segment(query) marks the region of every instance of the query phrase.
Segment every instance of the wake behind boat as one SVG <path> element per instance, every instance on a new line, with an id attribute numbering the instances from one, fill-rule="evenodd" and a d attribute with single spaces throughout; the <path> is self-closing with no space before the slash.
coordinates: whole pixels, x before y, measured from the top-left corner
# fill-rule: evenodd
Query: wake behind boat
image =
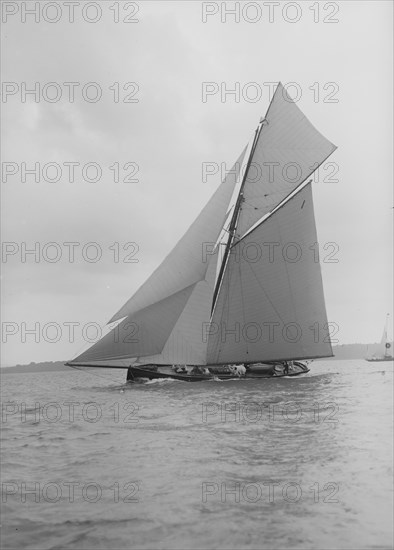
<path id="1" fill-rule="evenodd" d="M 169 378 L 188 381 L 296 376 L 309 370 L 302 360 L 333 356 L 327 319 L 318 250 L 310 177 L 337 148 L 316 130 L 279 82 L 264 119 L 260 121 L 252 139 L 207 204 L 175 247 L 146 281 L 109 321 L 111 328 L 104 337 L 68 364 L 70 366 L 128 368 L 128 381 L 140 378 Z"/>

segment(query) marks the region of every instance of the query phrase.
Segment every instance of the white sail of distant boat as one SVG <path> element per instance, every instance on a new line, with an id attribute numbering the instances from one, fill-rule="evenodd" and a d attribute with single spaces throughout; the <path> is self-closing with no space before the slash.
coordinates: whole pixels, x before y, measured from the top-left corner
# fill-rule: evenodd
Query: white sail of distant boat
<path id="1" fill-rule="evenodd" d="M 211 377 L 214 366 L 284 362 L 296 360 L 332 356 L 324 297 L 320 265 L 315 253 L 317 241 L 310 176 L 337 148 L 318 132 L 288 95 L 283 86 L 279 83 L 266 114 L 257 127 L 251 146 L 244 149 L 236 163 L 199 215 L 174 248 L 136 293 L 113 315 L 109 322 L 119 322 L 108 334 L 68 364 L 72 366 L 130 366 L 135 374 L 147 364 L 157 373 L 171 376 L 171 371 L 157 368 L 163 366 L 174 368 L 179 365 L 210 366 L 199 374 Z"/>
<path id="2" fill-rule="evenodd" d="M 380 343 L 385 346 L 387 342 L 388 338 L 388 330 L 389 314 L 387 313 L 384 327 L 382 335 L 381 342 Z"/>
<path id="3" fill-rule="evenodd" d="M 393 361 L 394 359 L 390 352 L 391 344 L 388 340 L 389 313 L 387 313 L 382 336 L 380 344 L 379 355 L 375 354 L 372 358 L 367 356 L 366 360 L 370 362 Z M 368 355 L 368 349 L 367 352 Z"/>

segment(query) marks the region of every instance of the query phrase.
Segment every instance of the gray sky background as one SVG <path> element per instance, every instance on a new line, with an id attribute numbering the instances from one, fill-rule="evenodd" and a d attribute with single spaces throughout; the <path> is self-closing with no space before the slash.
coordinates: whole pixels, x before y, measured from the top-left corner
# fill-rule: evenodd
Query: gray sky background
<path id="1" fill-rule="evenodd" d="M 3 323 L 16 323 L 17 334 L 9 335 L 3 347 L 2 365 L 72 358 L 84 345 L 81 327 L 90 322 L 104 324 L 150 274 L 177 241 L 220 183 L 220 173 L 202 183 L 201 164 L 208 161 L 233 164 L 269 105 L 269 89 L 264 82 L 297 82 L 302 92 L 298 105 L 322 134 L 339 147 L 329 160 L 339 165 L 338 183 L 324 182 L 325 170 L 313 187 L 319 243 L 335 242 L 339 245 L 338 263 L 322 263 L 328 318 L 339 325 L 339 343 L 379 341 L 386 313 L 392 313 L 392 106 L 392 5 L 391 1 L 338 1 L 337 23 L 323 23 L 336 6 L 333 2 L 320 2 L 319 23 L 313 21 L 312 1 L 297 2 L 303 13 L 296 23 L 285 22 L 282 12 L 284 1 L 275 10 L 273 23 L 268 22 L 268 8 L 261 1 L 262 19 L 254 24 L 228 16 L 223 24 L 219 13 L 202 22 L 202 2 L 185 1 L 139 2 L 138 23 L 114 23 L 113 2 L 100 2 L 103 17 L 96 23 L 87 23 L 76 6 L 74 23 L 69 23 L 67 10 L 61 1 L 63 16 L 58 23 L 36 22 L 30 15 L 23 24 L 20 11 L 3 23 L 2 81 L 27 84 L 58 82 L 64 92 L 59 102 L 35 101 L 30 94 L 23 103 L 20 90 L 3 102 L 3 162 L 34 164 L 56 162 L 64 167 L 61 181 L 36 183 L 31 175 L 24 184 L 19 173 L 2 182 L 3 206 L 2 241 L 17 243 L 18 252 L 3 261 Z M 224 82 L 229 88 L 255 81 L 262 89 L 262 98 L 255 103 L 229 96 L 222 103 L 219 94 L 202 101 L 202 82 Z M 31 249 L 37 243 L 59 242 L 62 260 L 50 264 L 41 253 L 39 263 L 30 255 L 22 263 L 21 242 Z M 69 182 L 65 162 L 99 162 L 104 174 L 98 183 L 83 182 L 80 168 L 76 168 L 76 182 Z M 115 183 L 109 166 L 133 161 L 139 164 L 138 183 Z M 138 82 L 138 103 L 113 102 L 112 83 Z M 22 322 L 30 329 L 38 322 L 40 330 L 51 321 L 64 329 L 57 344 L 49 342 L 54 332 L 22 340 Z M 114 253 L 109 247 L 114 243 L 137 242 L 139 263 L 123 263 L 126 253 L 121 250 L 120 262 L 114 262 Z M 97 82 L 103 90 L 102 99 L 94 104 L 83 100 L 80 90 L 88 82 Z M 103 259 L 91 264 L 82 258 L 82 245 L 92 241 L 100 244 Z M 70 104 L 63 82 L 81 82 Z M 75 263 L 70 263 L 64 242 L 81 242 L 75 250 Z M 334 88 L 322 89 L 329 81 L 337 84 L 336 103 L 323 101 Z M 71 343 L 66 322 L 79 323 Z M 317 82 L 321 93 L 317 103 L 309 87 Z M 119 2 L 121 19 L 131 11 Z"/>

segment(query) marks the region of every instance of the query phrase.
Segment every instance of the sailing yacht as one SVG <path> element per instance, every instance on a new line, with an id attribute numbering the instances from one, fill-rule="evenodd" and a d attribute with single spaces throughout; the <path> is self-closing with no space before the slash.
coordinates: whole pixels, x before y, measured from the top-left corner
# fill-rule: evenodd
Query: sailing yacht
<path id="1" fill-rule="evenodd" d="M 110 330 L 103 338 L 66 365 L 76 367 L 127 368 L 127 379 L 131 381 L 142 378 L 170 378 L 188 381 L 236 378 L 261 378 L 299 375 L 309 371 L 307 360 L 333 356 L 329 334 L 320 265 L 316 253 L 317 240 L 310 175 L 337 149 L 309 121 L 279 82 L 264 118 L 260 120 L 253 137 L 212 197 L 180 240 L 160 265 L 137 291 L 109 320 Z"/>
<path id="2" fill-rule="evenodd" d="M 388 333 L 389 313 L 387 313 L 385 323 L 381 340 L 380 344 L 381 344 L 383 355 L 370 357 L 365 359 L 369 362 L 393 361 L 394 357 L 390 353 L 391 344 L 388 340 Z"/>

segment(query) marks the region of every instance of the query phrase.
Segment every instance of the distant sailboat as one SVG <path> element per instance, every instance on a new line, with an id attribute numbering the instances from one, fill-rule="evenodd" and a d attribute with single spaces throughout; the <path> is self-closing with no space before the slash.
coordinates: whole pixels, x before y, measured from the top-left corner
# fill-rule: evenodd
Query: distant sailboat
<path id="1" fill-rule="evenodd" d="M 294 376 L 310 370 L 301 360 L 332 356 L 319 260 L 315 257 L 317 241 L 310 176 L 337 148 L 316 130 L 279 82 L 265 117 L 258 125 L 251 144 L 244 149 L 240 157 L 194 222 L 161 264 L 138 290 L 108 322 L 117 324 L 108 334 L 67 365 L 71 366 L 128 368 L 128 380 L 139 378 L 171 378 L 194 381 L 216 378 L 263 378 L 275 376 Z"/>
<path id="2" fill-rule="evenodd" d="M 393 361 L 394 357 L 390 353 L 391 344 L 388 340 L 388 331 L 389 313 L 387 313 L 381 341 L 381 347 L 384 354 L 379 356 L 367 357 L 366 360 L 370 362 L 374 362 Z"/>

